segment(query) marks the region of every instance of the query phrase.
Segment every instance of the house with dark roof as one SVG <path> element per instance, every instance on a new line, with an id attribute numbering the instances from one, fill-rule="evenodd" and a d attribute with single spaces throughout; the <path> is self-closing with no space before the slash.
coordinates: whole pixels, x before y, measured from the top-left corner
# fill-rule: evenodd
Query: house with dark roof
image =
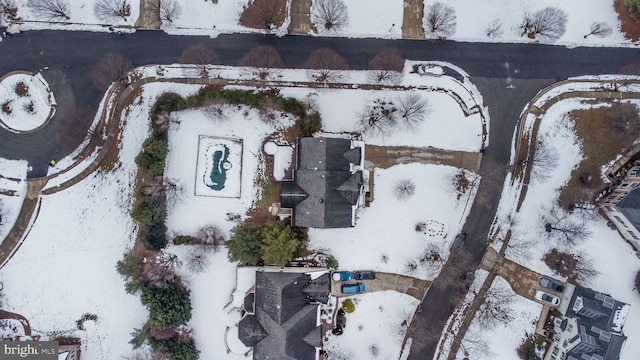
<path id="1" fill-rule="evenodd" d="M 320 228 L 338 228 L 351 227 L 355 225 L 355 213 L 358 207 L 364 203 L 364 195 L 368 188 L 368 172 L 363 168 L 364 162 L 364 143 L 340 138 L 305 137 L 297 139 L 296 152 L 296 165 L 292 181 L 282 181 L 280 196 L 280 207 L 292 209 L 291 213 L 293 226 Z"/>
<path id="2" fill-rule="evenodd" d="M 600 201 L 600 207 L 606 215 L 617 227 L 620 233 L 636 250 L 640 250 L 640 165 L 636 165 L 627 171 L 626 177 L 619 184 L 615 186 L 611 192 Z"/>
<path id="3" fill-rule="evenodd" d="M 619 359 L 627 338 L 622 331 L 630 306 L 614 299 L 607 295 L 576 285 L 567 307 L 558 308 L 562 314 L 554 319 L 553 326 L 552 342 L 543 360 L 615 360 Z"/>
<path id="4" fill-rule="evenodd" d="M 247 294 L 244 300 L 245 315 L 238 324 L 238 336 L 245 346 L 253 348 L 253 360 L 316 360 L 322 347 L 322 329 L 320 321 L 320 304 L 325 304 L 329 301 L 330 287 L 330 278 L 328 272 L 313 278 L 310 274 L 302 273 L 257 271 L 254 291 Z"/>

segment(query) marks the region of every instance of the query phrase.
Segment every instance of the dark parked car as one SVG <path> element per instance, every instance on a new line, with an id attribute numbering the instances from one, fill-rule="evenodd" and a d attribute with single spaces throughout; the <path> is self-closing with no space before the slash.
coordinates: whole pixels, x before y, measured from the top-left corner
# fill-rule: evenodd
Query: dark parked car
<path id="1" fill-rule="evenodd" d="M 357 284 L 346 284 L 342 285 L 342 293 L 347 294 L 354 294 L 361 293 L 365 291 L 365 287 L 364 284 L 360 283 L 355 283 Z"/>
<path id="2" fill-rule="evenodd" d="M 458 234 L 454 240 L 454 241 L 451 246 L 451 250 L 455 250 L 460 249 L 463 245 L 465 241 L 467 236 L 466 232 L 460 232 L 462 233 Z"/>
<path id="3" fill-rule="evenodd" d="M 375 279 L 375 272 L 371 271 L 356 271 L 352 272 L 352 278 L 355 280 L 371 280 Z"/>
<path id="4" fill-rule="evenodd" d="M 461 291 L 465 294 L 469 291 L 475 279 L 475 272 L 471 271 L 465 273 L 462 280 L 463 280 L 463 285 L 462 283 Z"/>
<path id="5" fill-rule="evenodd" d="M 564 286 L 546 278 L 541 278 L 539 282 L 540 286 L 549 289 L 559 292 L 563 292 L 564 290 Z"/>

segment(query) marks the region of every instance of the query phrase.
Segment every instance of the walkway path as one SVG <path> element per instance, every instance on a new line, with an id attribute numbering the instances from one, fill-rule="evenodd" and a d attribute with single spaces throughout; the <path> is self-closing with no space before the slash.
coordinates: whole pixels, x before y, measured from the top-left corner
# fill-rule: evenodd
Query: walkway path
<path id="1" fill-rule="evenodd" d="M 376 272 L 376 279 L 359 281 L 365 285 L 365 293 L 380 291 L 392 290 L 409 295 L 419 300 L 422 300 L 432 282 L 428 281 L 399 274 L 380 272 Z M 344 282 L 337 282 L 332 280 L 331 289 L 331 294 L 338 297 L 343 296 L 340 285 L 352 283 L 356 281 Z"/>
<path id="2" fill-rule="evenodd" d="M 383 168 L 387 168 L 399 164 L 413 163 L 434 164 L 443 164 L 465 169 L 477 173 L 479 169 L 482 154 L 477 152 L 453 151 L 438 149 L 430 147 L 423 148 L 419 147 L 365 145 L 365 159 L 372 162 L 376 167 Z"/>
<path id="3" fill-rule="evenodd" d="M 289 34 L 301 35 L 305 35 L 312 31 L 313 31 L 313 25 L 310 19 L 310 15 L 312 3 L 312 0 L 291 0 L 290 9 L 290 23 L 288 29 Z"/>
<path id="4" fill-rule="evenodd" d="M 423 0 L 404 0 L 404 8 L 402 28 L 402 37 L 406 39 L 424 39 L 425 37 L 422 21 L 424 9 L 424 5 Z"/>
<path id="5" fill-rule="evenodd" d="M 135 23 L 135 28 L 139 29 L 150 30 L 159 30 L 162 24 L 160 18 L 158 11 L 152 11 L 155 9 L 159 9 L 160 4 L 160 0 L 140 0 L 139 11 L 139 17 Z"/>

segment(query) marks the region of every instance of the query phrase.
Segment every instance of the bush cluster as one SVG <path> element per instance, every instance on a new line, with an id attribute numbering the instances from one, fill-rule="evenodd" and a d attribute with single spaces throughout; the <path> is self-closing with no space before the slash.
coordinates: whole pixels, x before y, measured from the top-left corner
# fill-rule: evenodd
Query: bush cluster
<path id="1" fill-rule="evenodd" d="M 223 99 L 228 103 L 234 105 L 245 105 L 254 108 L 261 108 L 264 103 L 275 103 L 283 111 L 291 114 L 297 118 L 301 127 L 302 136 L 310 136 L 322 128 L 322 120 L 320 114 L 316 111 L 309 112 L 306 105 L 302 102 L 294 98 L 281 96 L 277 90 L 258 91 L 242 90 L 235 90 L 223 89 L 218 86 L 208 86 L 201 89 L 198 93 L 188 97 L 184 101 L 186 108 L 199 107 L 215 99 Z"/>

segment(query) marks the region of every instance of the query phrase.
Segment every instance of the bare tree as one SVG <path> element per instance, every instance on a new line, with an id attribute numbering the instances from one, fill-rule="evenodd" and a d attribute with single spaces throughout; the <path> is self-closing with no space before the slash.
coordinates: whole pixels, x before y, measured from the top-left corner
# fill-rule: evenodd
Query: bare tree
<path id="1" fill-rule="evenodd" d="M 161 253 L 156 256 L 156 257 L 148 259 L 144 264 L 142 275 L 145 279 L 147 281 L 152 285 L 159 288 L 163 288 L 171 284 L 179 283 L 181 281 L 175 270 L 176 260 L 168 261 L 167 254 Z"/>
<path id="2" fill-rule="evenodd" d="M 163 26 L 171 26 L 174 21 L 181 16 L 182 12 L 182 8 L 177 0 L 160 0 L 156 1 L 147 2 L 150 12 L 158 14 L 160 20 Z"/>
<path id="3" fill-rule="evenodd" d="M 163 179 L 162 190 L 166 198 L 167 206 L 172 207 L 181 202 L 184 198 L 186 192 L 185 188 L 183 184 L 180 180 L 173 178 L 167 177 Z"/>
<path id="4" fill-rule="evenodd" d="M 273 69 L 280 68 L 284 65 L 282 59 L 275 48 L 268 46 L 257 46 L 243 55 L 239 62 L 239 66 L 250 67 L 255 68 L 256 75 L 263 80 L 272 77 Z"/>
<path id="5" fill-rule="evenodd" d="M 340 70 L 348 70 L 349 68 L 346 58 L 329 48 L 321 48 L 313 51 L 308 58 L 303 66 L 308 69 L 314 69 L 309 73 L 312 79 L 319 82 L 329 82 L 338 80 L 341 78 L 340 74 Z"/>
<path id="6" fill-rule="evenodd" d="M 259 101 L 258 105 L 258 109 L 261 120 L 265 123 L 275 125 L 280 116 L 280 108 L 281 106 L 279 101 L 273 97 L 265 97 Z"/>
<path id="7" fill-rule="evenodd" d="M 214 225 L 208 225 L 200 228 L 196 234 L 192 243 L 198 244 L 212 248 L 214 252 L 219 251 L 220 247 L 224 245 L 226 241 L 226 237 L 224 233 L 218 226 Z"/>
<path id="8" fill-rule="evenodd" d="M 567 277 L 569 281 L 585 284 L 589 283 L 599 272 L 594 267 L 592 259 L 586 256 L 584 253 L 580 252 L 573 254 L 562 252 L 554 248 L 544 255 L 543 259 L 546 265 L 557 274 L 561 276 Z"/>
<path id="9" fill-rule="evenodd" d="M 397 99 L 398 107 L 397 117 L 399 120 L 400 124 L 409 130 L 414 131 L 420 126 L 431 109 L 429 103 L 420 93 L 413 91 L 405 92 Z"/>
<path id="10" fill-rule="evenodd" d="M 206 102 L 203 106 L 203 110 L 210 116 L 212 120 L 217 121 L 223 121 L 228 119 L 227 108 L 228 110 L 229 105 L 227 100 L 223 98 L 218 97 L 210 100 Z"/>
<path id="11" fill-rule="evenodd" d="M 539 140 L 538 139 L 531 162 L 531 176 L 542 183 L 547 180 L 551 173 L 558 165 L 559 156 L 557 150 L 551 146 L 548 142 Z"/>
<path id="12" fill-rule="evenodd" d="M 375 136 L 388 136 L 394 131 L 397 125 L 395 114 L 397 112 L 397 108 L 393 102 L 381 99 L 376 99 L 370 104 L 366 104 L 364 109 L 358 116 L 359 126 L 362 133 Z"/>
<path id="13" fill-rule="evenodd" d="M 514 292 L 502 281 L 496 279 L 492 285 L 487 291 L 481 304 L 476 313 L 476 316 L 480 325 L 484 328 L 493 328 L 499 323 L 507 324 L 514 319 L 512 306 L 515 296 Z"/>
<path id="14" fill-rule="evenodd" d="M 100 0 L 95 3 L 94 10 L 96 17 L 104 21 L 110 22 L 120 19 L 124 21 L 129 20 L 127 19 L 131 14 L 131 7 L 127 0 Z"/>
<path id="15" fill-rule="evenodd" d="M 119 81 L 121 82 L 126 80 L 127 74 L 132 67 L 132 63 L 121 55 L 113 53 L 110 53 L 101 58 L 97 64 L 93 68 L 90 75 L 93 83 L 97 88 L 103 90 L 109 87 L 114 82 Z"/>
<path id="16" fill-rule="evenodd" d="M 503 24 L 501 20 L 499 19 L 495 19 L 489 23 L 485 29 L 485 35 L 489 38 L 494 39 L 502 37 L 503 33 L 504 33 Z"/>
<path id="17" fill-rule="evenodd" d="M 441 2 L 437 2 L 427 7 L 426 15 L 423 20 L 423 26 L 428 34 L 442 38 L 451 36 L 455 33 L 457 16 L 453 7 Z"/>
<path id="18" fill-rule="evenodd" d="M 69 5 L 67 1 L 63 0 L 28 0 L 27 5 L 37 16 L 49 20 L 63 19 L 68 20 L 70 19 L 69 12 Z"/>
<path id="19" fill-rule="evenodd" d="M 590 28 L 590 32 L 584 36 L 585 40 L 588 36 L 592 35 L 603 38 L 608 36 L 612 34 L 612 29 L 607 23 L 603 22 L 593 22 Z"/>
<path id="20" fill-rule="evenodd" d="M 0 0 L 0 27 L 11 22 L 18 19 L 18 8 L 15 0 Z"/>
<path id="21" fill-rule="evenodd" d="M 562 9 L 553 7 L 547 7 L 532 14 L 525 13 L 523 21 L 520 26 L 521 36 L 526 36 L 531 39 L 535 39 L 551 41 L 557 41 L 566 31 L 566 24 L 568 17 L 566 13 Z"/>
<path id="22" fill-rule="evenodd" d="M 490 351 L 489 343 L 487 338 L 480 331 L 476 330 L 474 331 L 469 331 L 465 334 L 464 338 L 461 342 L 463 346 L 464 351 L 468 352 L 469 356 L 473 356 L 474 359 L 488 359 L 495 358 L 495 354 Z"/>
<path id="23" fill-rule="evenodd" d="M 542 220 L 547 239 L 555 239 L 566 245 L 574 245 L 586 239 L 591 233 L 586 227 L 583 219 L 581 218 L 572 217 L 571 214 L 555 206 L 550 209 L 542 212 Z"/>
<path id="24" fill-rule="evenodd" d="M 189 270 L 195 273 L 200 273 L 205 271 L 211 263 L 205 247 L 199 246 L 194 246 L 187 252 L 187 258 L 186 263 Z"/>
<path id="25" fill-rule="evenodd" d="M 393 191 L 395 198 L 399 200 L 407 200 L 412 197 L 415 193 L 415 182 L 410 179 L 400 179 L 395 185 Z"/>
<path id="26" fill-rule="evenodd" d="M 244 10 L 239 20 L 242 25 L 253 28 L 266 30 L 268 31 L 276 29 L 282 25 L 286 17 L 287 10 L 285 1 L 275 0 L 253 0 Z"/>
<path id="27" fill-rule="evenodd" d="M 519 260 L 525 260 L 531 258 L 531 249 L 536 245 L 538 238 L 525 233 L 521 233 L 516 235 L 512 235 L 509 239 L 507 245 L 506 253 L 509 258 Z"/>
<path id="28" fill-rule="evenodd" d="M 176 254 L 168 253 L 162 250 L 155 259 L 157 263 L 175 272 L 182 266 L 182 262 Z"/>
<path id="29" fill-rule="evenodd" d="M 369 61 L 368 68 L 373 71 L 371 76 L 374 81 L 381 83 L 395 83 L 399 82 L 404 65 L 404 60 L 399 56 L 395 50 L 391 49 L 384 49 L 376 55 L 373 59 Z"/>
<path id="30" fill-rule="evenodd" d="M 315 0 L 311 12 L 311 20 L 319 32 L 337 32 L 344 29 L 348 24 L 349 21 L 347 8 L 345 4 L 342 0 Z"/>
<path id="31" fill-rule="evenodd" d="M 203 78 L 208 78 L 209 76 L 208 65 L 220 64 L 220 61 L 216 53 L 210 48 L 204 44 L 195 44 L 184 49 L 180 57 L 179 62 L 182 64 L 191 64 L 196 67 L 189 72 L 191 75 Z"/>

